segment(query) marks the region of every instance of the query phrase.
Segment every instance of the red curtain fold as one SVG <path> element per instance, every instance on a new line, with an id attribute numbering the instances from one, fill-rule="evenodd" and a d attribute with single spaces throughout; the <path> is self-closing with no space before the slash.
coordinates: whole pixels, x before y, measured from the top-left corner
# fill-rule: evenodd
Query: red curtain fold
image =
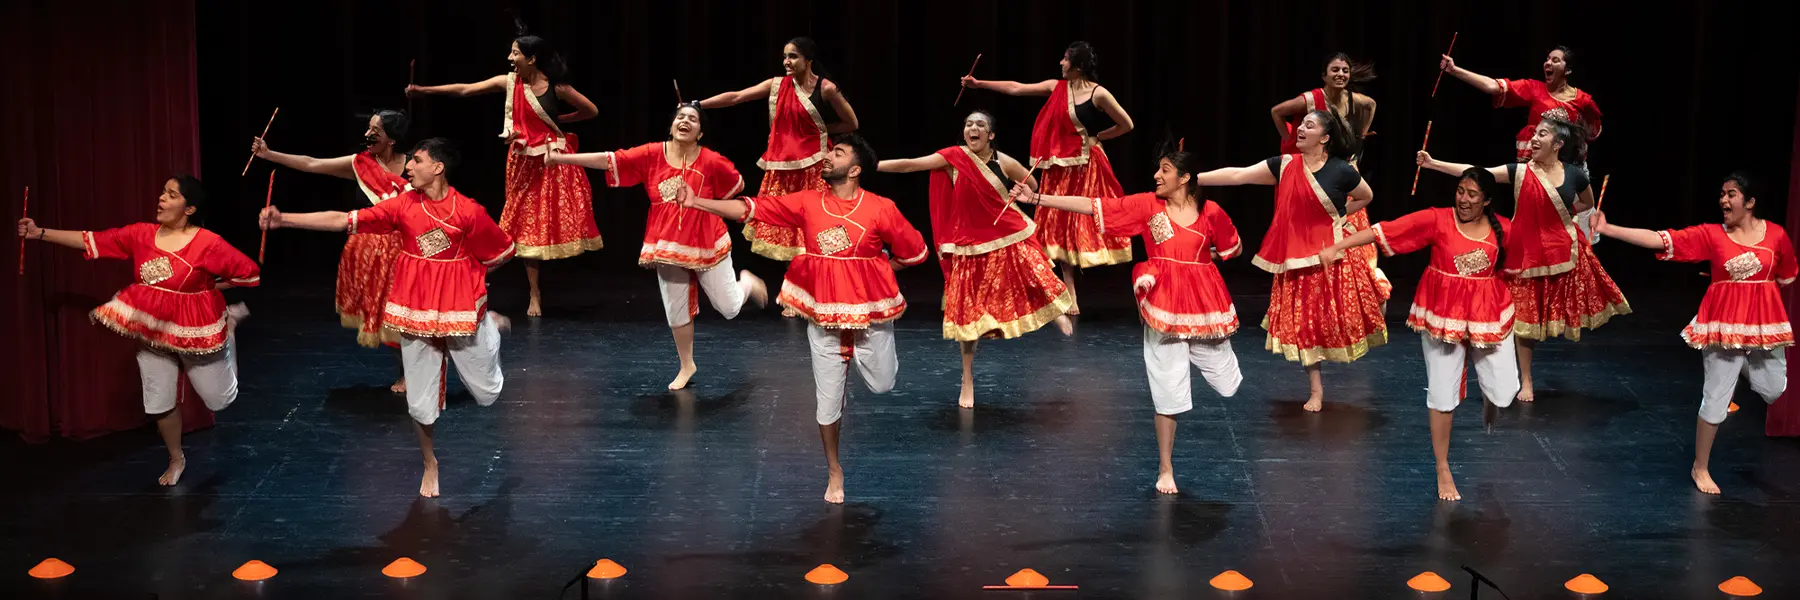
<path id="1" fill-rule="evenodd" d="M 1770 407 L 1766 417 L 1765 434 L 1769 436 L 1800 436 L 1800 402 L 1794 398 L 1800 394 L 1800 387 L 1795 379 L 1800 376 L 1800 369 L 1789 369 L 1787 392 Z M 1800 98 L 1795 104 L 1797 118 L 1794 139 L 1794 152 L 1791 156 L 1790 181 L 1787 197 L 1787 215 L 1785 227 L 1789 232 L 1800 232 Z M 1800 284 L 1785 287 L 1783 295 L 1791 323 L 1795 320 L 1796 310 L 1800 308 Z"/>
<path id="2" fill-rule="evenodd" d="M 32 58 L 0 62 L 0 122 L 7 134 L 0 137 L 6 160 L 0 162 L 0 192 L 6 199 L 8 221 L 20 214 L 22 187 L 31 186 L 31 216 L 46 228 L 103 230 L 149 219 L 162 182 L 171 174 L 198 171 L 200 163 L 195 53 L 195 15 L 192 0 L 111 0 L 99 2 L 21 2 L 1 7 L 0 44 L 7 56 Z M 86 438 L 145 425 L 134 343 L 88 321 L 87 313 L 133 279 L 124 261 L 84 261 L 77 251 L 32 241 L 26 247 L 24 276 L 4 275 L 10 290 L 0 300 L 13 317 L 12 359 L 0 364 L 0 377 L 13 392 L 0 402 L 0 427 L 16 431 L 29 441 L 42 441 L 53 437 Z M 189 429 L 212 425 L 213 417 L 189 390 L 181 408 Z M 8 268 L 16 268 L 18 245 L 10 234 L 3 250 Z"/>

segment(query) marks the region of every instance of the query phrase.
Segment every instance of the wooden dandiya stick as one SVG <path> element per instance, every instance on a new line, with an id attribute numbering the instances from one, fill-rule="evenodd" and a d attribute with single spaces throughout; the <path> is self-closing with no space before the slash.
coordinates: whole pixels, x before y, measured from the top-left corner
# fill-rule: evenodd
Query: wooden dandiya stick
<path id="1" fill-rule="evenodd" d="M 259 246 L 258 260 L 258 264 L 263 264 L 266 250 L 267 233 L 267 229 L 263 229 L 261 239 Z M 268 189 L 265 202 L 265 210 L 272 205 L 272 195 L 275 170 L 271 169 L 269 176 L 269 180 Z"/>
<path id="2" fill-rule="evenodd" d="M 972 64 L 967 76 L 972 76 L 974 71 L 982 56 L 983 55 L 979 53 Z M 958 105 L 960 102 L 960 98 L 966 90 L 966 87 L 959 87 L 959 92 L 956 99 L 953 103 L 953 107 Z"/>
<path id="3" fill-rule="evenodd" d="M 1603 203 L 1607 186 L 1610 180 L 1610 174 L 1603 177 L 1603 182 L 1601 191 L 1595 205 L 1594 210 L 1599 211 Z"/>
<path id="4" fill-rule="evenodd" d="M 1415 177 L 1412 186 L 1410 195 L 1416 195 L 1416 189 L 1420 173 L 1422 170 L 1422 164 L 1415 166 Z M 1425 151 L 1429 141 L 1429 136 L 1431 129 L 1432 121 L 1428 120 L 1427 126 L 1421 148 L 1421 151 Z"/>
<path id="5" fill-rule="evenodd" d="M 1432 92 L 1431 97 L 1434 99 L 1444 71 L 1440 69 Z M 1459 32 L 1453 32 L 1453 37 L 1448 49 L 1446 50 L 1445 55 L 1449 55 L 1453 52 L 1454 46 Z"/>
<path id="6" fill-rule="evenodd" d="M 272 124 L 272 123 L 279 111 L 279 107 L 276 107 L 272 113 L 270 118 L 262 134 L 258 138 L 265 138 Z M 246 175 L 248 170 L 255 158 L 254 151 L 247 161 L 245 166 L 240 176 Z"/>
<path id="7" fill-rule="evenodd" d="M 409 92 L 411 87 L 415 84 L 416 62 L 416 58 L 409 61 L 409 71 L 408 86 Z M 408 92 L 407 97 L 407 107 L 408 119 L 413 118 L 413 107 L 412 94 Z"/>
<path id="8" fill-rule="evenodd" d="M 677 96 L 678 104 L 684 103 L 682 96 L 679 89 L 679 85 L 677 80 L 672 79 L 672 82 L 676 96 Z"/>
<path id="9" fill-rule="evenodd" d="M 25 263 L 24 255 L 26 238 L 21 236 L 19 243 L 19 256 L 18 275 L 24 275 Z M 21 219 L 29 218 L 29 185 L 24 187 L 24 196 Z"/>

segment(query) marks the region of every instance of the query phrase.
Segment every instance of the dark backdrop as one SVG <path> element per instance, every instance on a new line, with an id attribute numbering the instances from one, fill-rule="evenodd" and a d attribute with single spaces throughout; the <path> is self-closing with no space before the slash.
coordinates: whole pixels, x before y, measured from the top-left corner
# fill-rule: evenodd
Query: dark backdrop
<path id="1" fill-rule="evenodd" d="M 1323 57 L 1339 49 L 1375 63 L 1380 76 L 1366 91 L 1380 102 L 1364 172 L 1376 191 L 1371 215 L 1379 220 L 1448 201 L 1451 179 L 1429 173 L 1411 198 L 1412 159 L 1427 119 L 1435 120 L 1432 150 L 1439 157 L 1488 165 L 1511 160 L 1513 135 L 1526 118 L 1523 109 L 1492 109 L 1489 98 L 1453 79 L 1431 100 L 1436 60 L 1456 30 L 1458 64 L 1494 77 L 1536 78 L 1548 48 L 1567 43 L 1577 52 L 1573 83 L 1595 95 L 1606 116 L 1606 130 L 1591 151 L 1592 171 L 1620 181 L 1608 206 L 1618 223 L 1657 227 L 1718 219 L 1712 198 L 1723 173 L 1748 167 L 1768 181 L 1768 217 L 1782 218 L 1799 70 L 1793 62 L 1790 24 L 1800 13 L 1792 3 L 1694 2 L 1655 12 L 1607 3 L 1515 2 L 1478 9 L 1462 3 L 1302 2 L 996 2 L 992 1 L 718 2 L 687 0 L 602 2 L 335 2 L 205 3 L 198 15 L 203 157 L 216 185 L 239 188 L 236 219 L 214 226 L 247 243 L 267 164 L 237 178 L 249 141 L 278 104 L 283 110 L 269 138 L 278 150 L 325 156 L 354 152 L 362 126 L 353 115 L 378 107 L 402 106 L 409 60 L 417 59 L 418 83 L 470 82 L 504 72 L 514 10 L 567 53 L 575 85 L 599 106 L 601 117 L 572 126 L 588 149 L 612 149 L 662 139 L 674 99 L 671 78 L 692 98 L 747 86 L 780 72 L 778 53 L 785 38 L 806 34 L 820 41 L 821 62 L 847 93 L 869 138 L 883 156 L 919 156 L 958 142 L 961 117 L 972 107 L 997 111 L 1003 151 L 1026 156 L 1030 123 L 1043 100 L 971 91 L 956 108 L 957 79 L 982 52 L 978 78 L 1030 81 L 1056 77 L 1060 52 L 1071 40 L 1090 40 L 1100 51 L 1100 81 L 1112 90 L 1137 122 L 1137 131 L 1107 145 L 1127 193 L 1147 190 L 1153 150 L 1166 131 L 1185 138 L 1213 166 L 1241 165 L 1273 155 L 1279 142 L 1267 117 L 1269 106 L 1317 86 Z M 504 149 L 497 139 L 502 99 L 493 96 L 416 98 L 417 132 L 461 141 L 469 165 L 454 178 L 457 186 L 499 213 Z M 646 208 L 641 190 L 596 190 L 596 213 L 609 248 L 568 268 L 631 270 Z M 713 111 L 705 144 L 733 159 L 754 190 L 767 129 L 766 109 L 757 103 Z M 290 209 L 346 208 L 363 204 L 350 182 L 291 173 L 278 176 L 277 202 Z M 341 238 L 285 232 L 270 239 L 271 276 L 287 268 L 329 271 Z M 1271 216 L 1269 188 L 1212 189 L 1254 244 Z M 914 224 L 925 229 L 925 175 L 869 177 L 867 187 L 899 200 Z M 1607 262 L 1616 271 L 1647 269 L 1647 255 Z M 1632 251 L 1602 244 L 1602 258 Z"/>

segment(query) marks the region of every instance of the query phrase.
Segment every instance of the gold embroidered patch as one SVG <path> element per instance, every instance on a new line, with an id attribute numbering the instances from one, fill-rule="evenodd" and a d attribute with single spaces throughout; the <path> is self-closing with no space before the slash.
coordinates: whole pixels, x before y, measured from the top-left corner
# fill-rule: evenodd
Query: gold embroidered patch
<path id="1" fill-rule="evenodd" d="M 147 285 L 153 285 L 169 279 L 173 276 L 172 264 L 168 257 L 163 255 L 139 265 L 140 282 Z"/>
<path id="2" fill-rule="evenodd" d="M 1491 259 L 1485 250 L 1477 249 L 1453 257 L 1453 261 L 1459 275 L 1468 276 L 1477 275 L 1486 271 L 1492 266 Z"/>
<path id="3" fill-rule="evenodd" d="M 1148 223 L 1149 230 L 1155 243 L 1160 244 L 1175 236 L 1172 224 L 1166 213 L 1159 213 L 1152 217 Z"/>
<path id="4" fill-rule="evenodd" d="M 448 235 L 440 228 L 435 228 L 415 238 L 422 257 L 431 257 L 449 248 L 452 243 Z"/>
<path id="5" fill-rule="evenodd" d="M 851 247 L 851 241 L 844 226 L 838 225 L 820 232 L 815 236 L 821 255 L 831 255 Z"/>
<path id="6" fill-rule="evenodd" d="M 664 180 L 658 184 L 658 189 L 660 196 L 664 202 L 674 201 L 679 191 L 685 184 L 684 180 L 677 176 L 673 176 Z"/>
<path id="7" fill-rule="evenodd" d="M 1733 281 L 1742 281 L 1762 271 L 1763 265 L 1754 252 L 1745 252 L 1726 261 L 1723 266 Z"/>

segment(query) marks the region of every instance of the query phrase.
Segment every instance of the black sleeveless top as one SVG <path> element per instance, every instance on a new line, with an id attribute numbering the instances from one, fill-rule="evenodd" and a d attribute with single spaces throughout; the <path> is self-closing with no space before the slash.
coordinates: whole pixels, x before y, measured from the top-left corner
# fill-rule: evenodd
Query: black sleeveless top
<path id="1" fill-rule="evenodd" d="M 1312 171 L 1313 178 L 1318 181 L 1321 189 L 1341 214 L 1345 211 L 1348 199 L 1348 194 L 1355 190 L 1363 181 L 1358 171 L 1342 158 L 1330 157 L 1318 171 Z M 1275 156 L 1264 162 L 1278 182 L 1282 175 L 1282 156 Z M 1293 160 L 1302 162 L 1302 157 L 1296 156 Z"/>
<path id="2" fill-rule="evenodd" d="M 1090 137 L 1097 137 L 1100 132 L 1112 127 L 1117 124 L 1107 113 L 1095 105 L 1091 94 L 1089 100 L 1075 105 L 1074 110 L 1077 119 Z M 1095 92 L 1100 88 L 1096 85 Z"/>
<path id="3" fill-rule="evenodd" d="M 1004 171 L 998 158 L 998 154 L 996 151 L 995 158 L 987 162 L 986 166 L 1001 182 L 1003 188 L 1009 192 L 1017 184 L 1007 176 Z"/>
<path id="4" fill-rule="evenodd" d="M 828 125 L 839 123 L 841 119 L 832 104 L 823 98 L 822 90 L 825 79 L 821 76 L 816 83 L 813 91 L 809 97 L 811 103 L 819 113 L 822 121 Z"/>
<path id="5" fill-rule="evenodd" d="M 536 95 L 539 104 L 547 115 L 560 126 L 563 122 L 561 116 L 572 111 L 571 107 L 560 99 L 555 92 L 555 84 L 552 84 L 543 95 Z M 529 85 L 526 93 L 531 93 Z"/>

